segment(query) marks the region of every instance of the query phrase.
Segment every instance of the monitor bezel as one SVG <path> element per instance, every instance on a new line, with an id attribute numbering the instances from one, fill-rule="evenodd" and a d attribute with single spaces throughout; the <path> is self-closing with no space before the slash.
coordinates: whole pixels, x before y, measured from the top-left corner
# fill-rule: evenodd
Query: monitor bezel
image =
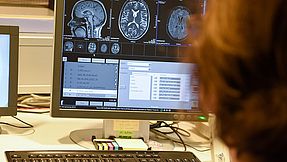
<path id="1" fill-rule="evenodd" d="M 53 67 L 53 78 L 51 100 L 51 116 L 54 117 L 79 118 L 85 118 L 108 119 L 119 119 L 142 120 L 154 120 L 177 121 L 207 121 L 203 112 L 199 110 L 190 112 L 152 112 L 130 111 L 120 111 L 118 110 L 113 112 L 106 110 L 96 110 L 82 109 L 84 110 L 76 109 L 62 109 L 60 106 L 60 91 L 61 81 L 62 55 L 62 49 L 63 39 L 62 35 L 64 26 L 64 6 L 65 0 L 57 0 L 55 4 L 55 10 L 54 14 L 55 20 L 54 26 L 55 30 L 54 37 L 54 44 Z"/>
<path id="2" fill-rule="evenodd" d="M 1 107 L 0 110 L 0 116 L 15 116 L 17 113 L 17 101 L 18 81 L 18 61 L 19 41 L 19 27 L 17 26 L 0 26 L 0 34 L 6 34 L 10 35 L 10 45 L 9 68 L 9 91 L 8 96 L 9 94 L 8 101 L 8 106 L 6 107 Z"/>

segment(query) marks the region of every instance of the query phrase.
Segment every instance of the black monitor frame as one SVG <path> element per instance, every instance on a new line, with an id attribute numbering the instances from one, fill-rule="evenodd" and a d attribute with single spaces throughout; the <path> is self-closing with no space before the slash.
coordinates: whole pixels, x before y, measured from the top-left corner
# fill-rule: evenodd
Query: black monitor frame
<path id="1" fill-rule="evenodd" d="M 19 41 L 19 27 L 17 26 L 0 26 L 0 34 L 6 34 L 10 35 L 10 47 L 9 66 L 9 91 L 8 96 L 9 94 L 8 101 L 8 106 L 6 107 L 1 107 L 0 110 L 0 116 L 15 116 L 17 113 L 17 105 L 18 77 L 18 61 Z"/>
<path id="2" fill-rule="evenodd" d="M 62 66 L 62 57 L 64 22 L 64 0 L 57 0 L 55 6 L 55 29 L 54 42 L 53 75 L 53 79 L 51 103 L 51 117 L 62 117 L 87 118 L 110 119 L 120 119 L 143 120 L 154 120 L 177 121 L 177 120 L 184 121 L 208 121 L 204 116 L 203 112 L 199 110 L 190 112 L 151 112 L 129 111 L 123 111 L 95 110 L 91 110 L 83 109 L 85 110 L 74 109 L 76 110 L 70 109 L 67 110 L 60 107 L 60 96 Z"/>

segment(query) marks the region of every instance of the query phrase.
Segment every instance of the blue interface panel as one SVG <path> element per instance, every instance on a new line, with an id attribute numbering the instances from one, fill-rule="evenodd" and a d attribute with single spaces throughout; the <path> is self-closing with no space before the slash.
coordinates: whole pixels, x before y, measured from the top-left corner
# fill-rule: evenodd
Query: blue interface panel
<path id="1" fill-rule="evenodd" d="M 198 108 L 198 78 L 196 75 L 197 68 L 195 64 L 181 62 L 185 56 L 191 52 L 191 48 L 190 39 L 192 39 L 189 24 L 193 16 L 202 15 L 205 9 L 205 4 L 203 0 L 115 0 L 108 1 L 91 0 L 65 0 L 63 19 L 64 28 L 62 38 L 63 42 L 62 51 L 62 64 L 61 97 L 60 104 L 62 108 L 107 110 L 112 109 L 118 110 L 153 111 L 172 111 L 185 110 L 187 111 Z"/>
<path id="2" fill-rule="evenodd" d="M 0 34 L 0 107 L 6 107 L 8 106 L 9 90 L 9 63 L 10 45 L 10 35 L 6 34 Z"/>

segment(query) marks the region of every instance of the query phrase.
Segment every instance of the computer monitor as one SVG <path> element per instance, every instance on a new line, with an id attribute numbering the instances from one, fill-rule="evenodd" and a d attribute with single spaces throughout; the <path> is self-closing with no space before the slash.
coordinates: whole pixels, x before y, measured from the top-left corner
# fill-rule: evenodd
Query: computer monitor
<path id="1" fill-rule="evenodd" d="M 16 115 L 17 109 L 17 94 L 18 72 L 18 52 L 19 28 L 16 26 L 0 26 L 0 117 L 3 116 L 11 116 Z M 1 127 L 0 129 L 0 134 L 1 132 Z"/>
<path id="2" fill-rule="evenodd" d="M 187 52 L 191 48 L 191 44 L 186 41 L 193 37 L 189 31 L 189 21 L 192 15 L 202 15 L 205 2 L 198 0 L 113 0 L 109 1 L 97 0 L 57 0 L 55 10 L 55 35 L 53 81 L 51 113 L 52 117 L 68 117 L 112 119 L 159 120 L 176 120 L 199 121 L 205 120 L 198 105 L 198 75 L 196 77 L 197 65 L 193 63 L 181 62 Z"/>

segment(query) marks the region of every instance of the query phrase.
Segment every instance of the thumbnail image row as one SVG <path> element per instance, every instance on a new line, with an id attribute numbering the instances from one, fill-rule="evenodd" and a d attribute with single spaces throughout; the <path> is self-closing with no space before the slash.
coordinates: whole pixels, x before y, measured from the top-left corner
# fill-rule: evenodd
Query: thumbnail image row
<path id="1" fill-rule="evenodd" d="M 106 53 L 119 54 L 121 48 L 119 43 L 117 42 L 112 42 L 111 44 L 104 42 L 100 43 L 98 48 L 98 46 L 97 43 L 93 42 L 80 42 L 66 41 L 64 44 L 64 51 L 67 52 L 87 52 L 91 54 L 93 54 L 97 53 L 97 50 L 99 50 L 99 53 Z M 109 50 L 110 47 L 110 52 Z"/>
<path id="2" fill-rule="evenodd" d="M 73 40 L 64 40 L 63 52 L 67 53 L 88 54 L 100 54 L 119 55 L 136 56 L 153 57 L 168 58 L 172 58 L 185 57 L 187 53 L 189 47 L 183 46 L 167 46 L 151 44 L 131 43 L 127 43 L 108 41 L 93 41 Z"/>

